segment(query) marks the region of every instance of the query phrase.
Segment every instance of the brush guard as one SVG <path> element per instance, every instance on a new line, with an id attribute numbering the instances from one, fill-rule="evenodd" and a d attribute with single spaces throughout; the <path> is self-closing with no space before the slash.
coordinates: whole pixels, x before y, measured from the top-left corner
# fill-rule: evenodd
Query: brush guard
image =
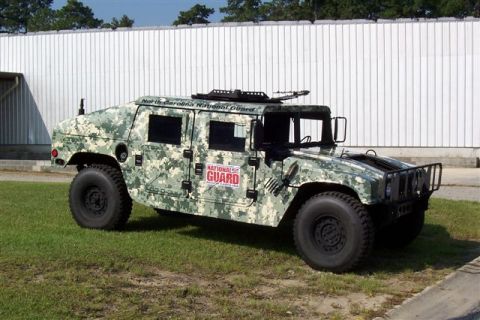
<path id="1" fill-rule="evenodd" d="M 385 172 L 383 181 L 384 185 L 380 189 L 382 193 L 380 197 L 385 204 L 396 204 L 408 202 L 421 199 L 428 199 L 433 192 L 439 189 L 441 183 L 442 169 L 442 163 L 435 163 L 426 165 Z"/>

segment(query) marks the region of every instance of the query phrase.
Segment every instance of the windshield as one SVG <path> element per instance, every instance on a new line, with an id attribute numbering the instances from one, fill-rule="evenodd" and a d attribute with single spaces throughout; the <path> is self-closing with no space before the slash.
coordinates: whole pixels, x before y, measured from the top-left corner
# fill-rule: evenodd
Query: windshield
<path id="1" fill-rule="evenodd" d="M 281 113 L 266 113 L 263 118 L 263 137 L 261 146 L 265 148 L 272 147 L 299 148 L 306 148 L 330 145 L 334 145 L 332 134 L 330 113 L 308 112 L 299 112 L 293 113 L 289 112 Z"/>

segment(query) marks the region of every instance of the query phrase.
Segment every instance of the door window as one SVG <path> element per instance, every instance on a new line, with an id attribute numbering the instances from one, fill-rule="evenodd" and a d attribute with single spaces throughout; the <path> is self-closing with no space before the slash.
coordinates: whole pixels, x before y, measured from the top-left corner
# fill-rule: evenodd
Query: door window
<path id="1" fill-rule="evenodd" d="M 148 142 L 154 142 L 177 145 L 181 145 L 182 122 L 182 118 L 180 117 L 165 116 L 159 115 L 149 115 Z"/>
<path id="2" fill-rule="evenodd" d="M 244 152 L 245 150 L 246 132 L 245 125 L 239 125 L 232 122 L 210 121 L 209 130 L 209 149 L 216 150 L 230 151 L 237 152 Z"/>

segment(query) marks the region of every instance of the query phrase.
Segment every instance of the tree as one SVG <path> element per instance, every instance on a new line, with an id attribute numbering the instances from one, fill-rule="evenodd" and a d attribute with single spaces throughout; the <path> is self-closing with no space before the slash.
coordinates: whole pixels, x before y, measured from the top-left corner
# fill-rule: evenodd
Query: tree
<path id="1" fill-rule="evenodd" d="M 27 32 L 29 23 L 33 16 L 42 9 L 49 8 L 53 1 L 54 0 L 0 0 L 0 31 L 15 32 Z"/>
<path id="2" fill-rule="evenodd" d="M 474 13 L 472 13 L 474 17 L 480 18 L 480 0 L 478 0 L 473 4 L 473 8 L 472 12 Z"/>
<path id="3" fill-rule="evenodd" d="M 262 4 L 262 0 L 228 0 L 226 7 L 221 7 L 219 11 L 226 14 L 222 21 L 225 22 L 243 22 L 250 21 L 257 22 L 263 20 L 267 20 L 267 17 L 262 16 L 260 8 Z"/>
<path id="4" fill-rule="evenodd" d="M 0 0 L 0 31 L 12 32 L 27 31 L 33 32 L 37 31 L 58 30 L 79 29 L 105 27 L 105 28 L 132 27 L 135 21 L 124 14 L 120 19 L 115 18 L 109 23 L 103 23 L 103 20 L 95 18 L 94 14 L 91 8 L 84 5 L 81 1 L 75 0 L 68 0 L 65 6 L 58 10 L 53 10 L 51 7 L 53 0 Z"/>
<path id="5" fill-rule="evenodd" d="M 275 21 L 284 20 L 302 20 L 341 19 L 370 19 L 385 18 L 389 19 L 406 18 L 463 17 L 471 15 L 480 17 L 480 0 L 272 0 L 268 1 L 252 0 L 228 0 L 227 6 L 219 10 L 227 15 L 222 20 L 226 22 L 233 21 L 258 21 L 271 20 Z"/>
<path id="6" fill-rule="evenodd" d="M 455 17 L 462 18 L 469 15 L 474 15 L 474 4 L 468 0 L 444 0 L 440 2 L 439 8 L 439 12 L 441 16 L 451 16 Z"/>
<path id="7" fill-rule="evenodd" d="M 28 31 L 30 32 L 34 32 L 52 30 L 52 27 L 55 22 L 56 16 L 56 11 L 50 8 L 44 8 L 40 10 L 30 19 L 28 26 Z"/>
<path id="8" fill-rule="evenodd" d="M 204 5 L 197 4 L 186 11 L 180 11 L 180 12 L 177 18 L 173 23 L 173 25 L 181 25 L 185 24 L 189 25 L 196 24 L 206 24 L 211 22 L 207 18 L 216 11 L 212 8 L 209 8 Z"/>
<path id="9" fill-rule="evenodd" d="M 122 28 L 130 28 L 133 26 L 134 22 L 134 20 L 129 18 L 127 15 L 123 15 L 119 21 L 117 18 L 113 17 L 110 23 L 104 23 L 102 26 L 102 28 L 109 28 L 113 29 Z"/>
<path id="10" fill-rule="evenodd" d="M 273 21 L 300 20 L 313 20 L 313 12 L 311 7 L 306 3 L 299 0 L 272 0 L 272 1 L 264 3 L 259 7 L 260 15 L 261 18 Z"/>
<path id="11" fill-rule="evenodd" d="M 53 25 L 53 29 L 60 30 L 80 29 L 97 28 L 103 24 L 103 20 L 99 19 L 96 19 L 92 10 L 90 7 L 86 6 L 81 2 L 77 0 L 68 0 L 66 5 L 56 12 L 56 20 Z"/>

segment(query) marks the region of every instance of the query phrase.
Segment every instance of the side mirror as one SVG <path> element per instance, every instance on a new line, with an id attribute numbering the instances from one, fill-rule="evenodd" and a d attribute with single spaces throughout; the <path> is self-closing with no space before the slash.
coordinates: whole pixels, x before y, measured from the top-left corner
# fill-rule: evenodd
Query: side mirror
<path id="1" fill-rule="evenodd" d="M 347 119 L 344 117 L 336 117 L 331 119 L 334 120 L 334 140 L 336 143 L 340 143 L 345 142 L 346 138 L 347 126 Z M 340 130 L 340 135 L 339 133 Z"/>
<path id="2" fill-rule="evenodd" d="M 259 120 L 252 120 L 251 126 L 250 143 L 250 149 L 253 150 L 257 150 L 261 149 L 261 147 L 264 141 L 264 128 L 262 122 Z"/>

